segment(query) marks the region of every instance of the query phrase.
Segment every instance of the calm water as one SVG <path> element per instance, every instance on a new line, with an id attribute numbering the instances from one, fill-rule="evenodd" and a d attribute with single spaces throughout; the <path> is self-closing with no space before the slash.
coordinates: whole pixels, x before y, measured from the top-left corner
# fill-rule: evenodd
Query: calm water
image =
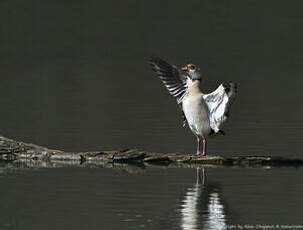
<path id="1" fill-rule="evenodd" d="M 136 147 L 143 150 L 162 152 L 195 152 L 195 139 L 189 130 L 182 128 L 182 120 L 176 104 L 152 72 L 147 62 L 149 56 L 156 54 L 179 66 L 191 62 L 197 64 L 204 71 L 203 92 L 213 91 L 222 81 L 233 80 L 239 84 L 239 93 L 231 112 L 231 117 L 224 130 L 228 135 L 209 141 L 209 152 L 228 155 L 259 154 L 302 158 L 303 118 L 302 96 L 303 74 L 303 1 L 244 1 L 240 0 L 226 1 L 159 1 L 94 1 L 37 1 L 0 0 L 0 101 L 1 135 L 58 149 L 74 151 Z M 3 171 L 1 179 L 0 200 L 2 207 L 0 218 L 1 228 L 25 229 L 117 229 L 122 228 L 179 229 L 215 229 L 235 223 L 300 223 L 302 208 L 302 169 L 289 168 L 263 169 L 207 169 L 207 179 L 204 184 L 196 184 L 195 169 L 147 169 L 138 174 L 124 174 L 112 169 L 65 168 L 56 169 Z"/>
<path id="2" fill-rule="evenodd" d="M 263 224 L 302 224 L 303 188 L 303 183 L 301 179 L 302 169 L 289 168 L 275 169 L 254 169 L 206 168 L 204 180 L 201 173 L 200 181 L 196 181 L 196 169 L 181 169 L 149 168 L 145 170 L 135 170 L 131 173 L 123 170 L 92 168 L 61 168 L 59 169 L 24 170 L 19 171 L 2 173 L 0 179 L 1 186 L 0 195 L 1 199 L 0 224 L 0 229 L 217 229 L 224 229 L 233 224 L 248 224 L 252 225 Z"/>

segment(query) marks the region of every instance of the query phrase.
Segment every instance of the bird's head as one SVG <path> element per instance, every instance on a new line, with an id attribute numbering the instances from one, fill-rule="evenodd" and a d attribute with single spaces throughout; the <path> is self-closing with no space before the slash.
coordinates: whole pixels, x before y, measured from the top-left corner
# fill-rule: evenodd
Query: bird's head
<path id="1" fill-rule="evenodd" d="M 188 64 L 184 67 L 180 69 L 185 72 L 192 81 L 197 80 L 201 80 L 200 68 L 197 67 L 193 64 Z"/>

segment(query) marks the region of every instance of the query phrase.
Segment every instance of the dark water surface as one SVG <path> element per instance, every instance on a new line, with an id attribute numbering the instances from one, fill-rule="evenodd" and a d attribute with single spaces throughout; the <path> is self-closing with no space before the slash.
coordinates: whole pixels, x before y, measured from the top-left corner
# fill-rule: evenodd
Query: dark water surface
<path id="1" fill-rule="evenodd" d="M 191 62 L 200 66 L 204 73 L 203 92 L 212 92 L 222 81 L 233 80 L 239 84 L 239 93 L 231 112 L 231 117 L 224 130 L 228 135 L 209 141 L 209 152 L 228 155 L 258 154 L 302 158 L 303 118 L 302 96 L 303 74 L 303 1 L 244 1 L 240 0 L 226 1 L 201 0 L 179 1 L 112 1 L 78 0 L 72 1 L 0 0 L 0 101 L 1 135 L 53 148 L 74 151 L 114 149 L 124 147 L 136 147 L 146 151 L 169 152 L 195 152 L 195 139 L 187 128 L 182 128 L 182 120 L 175 102 L 151 71 L 147 61 L 151 55 L 156 54 L 179 66 Z M 27 229 L 130 229 L 134 228 L 165 229 L 175 228 L 192 229 L 225 227 L 233 223 L 302 223 L 302 169 L 289 168 L 261 169 L 208 169 L 206 185 L 195 185 L 195 169 L 149 169 L 139 174 L 122 174 L 110 169 L 67 168 L 17 171 L 1 174 L 0 202 L 2 206 L 0 218 L 0 228 Z"/>
<path id="2" fill-rule="evenodd" d="M 1 186 L 0 195 L 1 199 L 0 224 L 0 229 L 215 229 L 225 229 L 233 224 L 245 225 L 272 224 L 302 224 L 303 188 L 303 180 L 294 180 L 302 175 L 302 169 L 289 168 L 275 169 L 259 169 L 206 168 L 204 180 L 196 181 L 196 169 L 192 168 L 184 169 L 179 168 L 175 169 L 151 168 L 144 170 L 133 170 L 133 172 L 111 169 L 81 168 L 61 168 L 59 169 L 24 170 L 2 174 L 0 180 Z"/>
<path id="3" fill-rule="evenodd" d="M 302 1 L 230 1 L 189 1 L 184 2 L 168 1 L 84 1 L 76 0 L 72 4 L 67 1 L 21 1 L 0 1 L 0 18 L 2 29 L 0 48 L 0 76 L 1 134 L 11 137 L 55 148 L 76 151 L 91 149 L 111 149 L 124 146 L 140 148 L 146 150 L 172 152 L 195 152 L 195 139 L 188 129 L 183 129 L 180 115 L 174 99 L 170 97 L 161 83 L 155 76 L 147 62 L 151 55 L 156 54 L 180 66 L 189 62 L 199 65 L 205 73 L 204 83 L 202 87 L 205 92 L 213 91 L 222 81 L 233 80 L 239 84 L 239 93 L 231 112 L 231 118 L 224 129 L 228 135 L 209 142 L 210 152 L 232 154 L 250 154 L 255 153 L 279 155 L 301 155 L 303 128 L 302 86 L 303 82 L 303 29 Z"/>

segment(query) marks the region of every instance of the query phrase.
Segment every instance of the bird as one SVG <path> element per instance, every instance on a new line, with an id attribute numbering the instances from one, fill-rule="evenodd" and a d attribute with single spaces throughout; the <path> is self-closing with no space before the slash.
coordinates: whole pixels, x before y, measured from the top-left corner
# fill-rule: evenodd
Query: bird
<path id="1" fill-rule="evenodd" d="M 176 100 L 182 114 L 183 120 L 183 128 L 187 125 L 196 137 L 197 139 L 197 148 L 196 157 L 207 156 L 207 148 L 206 150 L 207 139 L 215 137 L 221 134 L 225 135 L 224 131 L 220 129 L 221 125 L 226 121 L 230 113 L 230 108 L 236 96 L 237 90 L 237 84 L 231 81 L 220 84 L 216 90 L 208 94 L 204 94 L 201 90 L 200 87 L 202 79 L 200 68 L 193 64 L 188 64 L 180 68 L 175 65 L 169 63 L 158 57 L 152 57 L 149 61 L 153 70 L 160 79 L 169 92 Z"/>

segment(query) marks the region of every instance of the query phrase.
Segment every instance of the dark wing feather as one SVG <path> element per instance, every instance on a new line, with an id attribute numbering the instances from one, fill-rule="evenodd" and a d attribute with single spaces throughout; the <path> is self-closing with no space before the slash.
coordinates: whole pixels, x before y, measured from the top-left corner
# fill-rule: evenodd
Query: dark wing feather
<path id="1" fill-rule="evenodd" d="M 186 75 L 175 66 L 170 64 L 163 60 L 157 57 L 153 57 L 150 61 L 152 68 L 156 73 L 157 75 L 161 80 L 171 95 L 175 97 L 180 108 L 181 108 L 184 122 L 183 126 L 186 122 L 186 119 L 183 112 L 182 105 L 182 100 L 187 90 L 186 83 Z"/>
<path id="2" fill-rule="evenodd" d="M 178 69 L 176 66 L 170 64 L 163 60 L 159 58 L 151 58 L 150 63 L 153 69 L 161 80 L 171 95 L 173 95 L 177 100 L 178 104 L 182 103 L 182 99 L 187 89 L 186 84 L 186 75 L 180 71 Z"/>

